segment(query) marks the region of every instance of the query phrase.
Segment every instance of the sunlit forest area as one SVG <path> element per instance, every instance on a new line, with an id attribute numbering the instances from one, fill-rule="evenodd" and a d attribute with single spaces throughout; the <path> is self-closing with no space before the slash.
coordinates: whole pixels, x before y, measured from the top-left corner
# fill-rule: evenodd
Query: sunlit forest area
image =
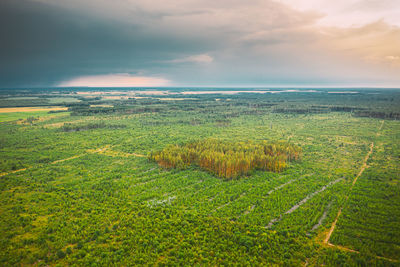
<path id="1" fill-rule="evenodd" d="M 132 89 L 110 88 L 58 88 L 48 89 L 0 90 L 0 266 L 123 265 L 162 265 L 347 266 L 400 266 L 400 91 L 396 89 L 273 89 L 238 93 L 233 89 L 192 88 Z"/>
<path id="2" fill-rule="evenodd" d="M 280 172 L 286 167 L 286 160 L 298 160 L 301 152 L 300 148 L 288 144 L 280 143 L 272 143 L 270 144 L 265 141 L 259 144 L 254 144 L 251 142 L 242 142 L 238 143 L 224 142 L 217 140 L 208 139 L 187 144 L 183 146 L 173 145 L 168 146 L 164 150 L 150 154 L 149 158 L 157 162 L 160 166 L 172 168 L 185 168 L 192 164 L 196 164 L 202 168 L 208 170 L 215 175 L 229 179 L 247 174 L 253 169 L 259 169 L 267 171 Z"/>

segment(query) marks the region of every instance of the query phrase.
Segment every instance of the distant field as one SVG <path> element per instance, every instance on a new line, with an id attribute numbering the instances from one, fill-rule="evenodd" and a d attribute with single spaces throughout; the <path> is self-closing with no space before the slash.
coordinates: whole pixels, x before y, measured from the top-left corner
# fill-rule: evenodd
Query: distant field
<path id="1" fill-rule="evenodd" d="M 15 107 L 11 108 L 0 108 L 0 113 L 6 113 L 25 112 L 29 112 L 46 111 L 51 111 L 62 110 L 66 110 L 69 108 L 63 107 Z"/>
<path id="2" fill-rule="evenodd" d="M 49 111 L 59 111 L 67 110 L 67 108 L 63 107 L 51 107 L 47 108 L 37 107 L 19 107 L 17 108 L 0 108 L 0 122 L 14 121 L 17 120 L 22 119 L 26 119 L 33 116 L 34 117 L 55 116 L 66 115 L 68 114 L 63 112 L 61 113 L 49 113 Z"/>
<path id="3" fill-rule="evenodd" d="M 52 98 L 48 98 L 49 104 L 54 105 L 54 104 L 71 103 L 76 103 L 82 101 L 76 98 L 70 97 L 50 97 Z"/>
<path id="4" fill-rule="evenodd" d="M 5 100 L 27 100 L 38 99 L 38 97 L 9 97 L 7 98 L 3 99 Z"/>

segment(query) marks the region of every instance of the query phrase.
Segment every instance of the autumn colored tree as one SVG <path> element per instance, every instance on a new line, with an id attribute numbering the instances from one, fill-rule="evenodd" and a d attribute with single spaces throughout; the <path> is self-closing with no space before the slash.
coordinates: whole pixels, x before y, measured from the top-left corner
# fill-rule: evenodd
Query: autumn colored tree
<path id="1" fill-rule="evenodd" d="M 190 165 L 196 165 L 220 177 L 229 179 L 248 174 L 252 169 L 257 169 L 275 172 L 281 172 L 287 165 L 287 161 L 298 160 L 301 155 L 301 148 L 297 146 L 284 142 L 271 142 L 263 141 L 258 143 L 248 142 L 231 142 L 214 139 L 205 139 L 180 146 L 178 145 L 170 145 L 161 151 L 149 154 L 149 159 L 156 161 L 160 166 L 168 168 L 177 168 L 182 169 L 186 168 Z"/>

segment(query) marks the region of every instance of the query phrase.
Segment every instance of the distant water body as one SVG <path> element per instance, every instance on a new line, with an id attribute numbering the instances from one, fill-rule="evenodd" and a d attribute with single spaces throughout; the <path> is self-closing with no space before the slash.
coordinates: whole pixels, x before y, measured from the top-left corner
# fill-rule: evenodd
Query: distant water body
<path id="1" fill-rule="evenodd" d="M 313 87 L 308 88 L 304 87 L 299 88 L 295 87 L 43 87 L 37 88 L 0 88 L 0 91 L 19 91 L 44 92 L 48 91 L 73 92 L 121 92 L 136 91 L 158 94 L 172 94 L 177 93 L 186 95 L 207 94 L 228 94 L 251 93 L 259 93 L 263 94 L 272 93 L 319 93 L 342 94 L 373 93 L 378 93 L 384 91 L 399 91 L 400 88 L 382 88 L 360 87 L 319 87 L 321 88 Z"/>

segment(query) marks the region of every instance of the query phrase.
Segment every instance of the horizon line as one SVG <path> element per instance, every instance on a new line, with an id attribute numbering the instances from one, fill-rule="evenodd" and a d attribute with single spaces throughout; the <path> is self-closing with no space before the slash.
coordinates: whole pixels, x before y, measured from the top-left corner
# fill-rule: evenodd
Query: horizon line
<path id="1" fill-rule="evenodd" d="M 0 87 L 0 90 L 7 89 L 68 89 L 66 88 L 75 89 L 81 89 L 85 88 L 89 89 L 94 88 L 124 88 L 122 89 L 137 88 L 151 89 L 162 88 L 223 88 L 227 88 L 248 89 L 252 88 L 261 89 L 267 89 L 271 88 L 276 89 L 286 88 L 305 89 L 309 88 L 318 89 L 322 89 L 326 88 L 335 89 L 400 89 L 400 85 L 398 86 L 368 86 L 360 85 L 352 86 L 340 85 L 336 86 L 330 85 L 331 86 L 317 85 L 284 85 L 280 86 L 274 85 L 275 86 L 263 85 L 245 85 L 241 86 L 223 85 L 210 85 L 204 86 L 186 85 L 180 85 L 178 86 L 38 86 L 4 87 Z"/>

